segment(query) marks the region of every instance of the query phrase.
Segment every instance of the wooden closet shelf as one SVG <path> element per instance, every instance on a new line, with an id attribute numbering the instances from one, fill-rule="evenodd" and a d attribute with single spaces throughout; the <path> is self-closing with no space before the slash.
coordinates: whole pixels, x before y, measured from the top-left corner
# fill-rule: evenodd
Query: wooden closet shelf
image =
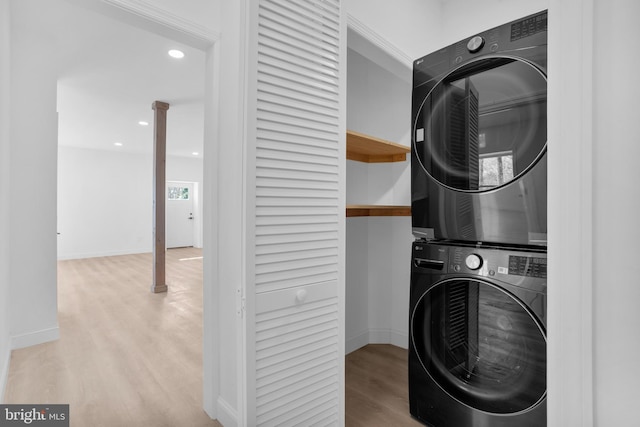
<path id="1" fill-rule="evenodd" d="M 369 163 L 393 162 L 406 161 L 406 154 L 410 152 L 410 148 L 406 146 L 352 131 L 347 130 L 347 150 L 346 155 L 347 159 L 352 160 Z"/>
<path id="2" fill-rule="evenodd" d="M 347 205 L 346 210 L 346 217 L 377 216 L 411 216 L 411 206 L 399 206 L 377 205 Z"/>

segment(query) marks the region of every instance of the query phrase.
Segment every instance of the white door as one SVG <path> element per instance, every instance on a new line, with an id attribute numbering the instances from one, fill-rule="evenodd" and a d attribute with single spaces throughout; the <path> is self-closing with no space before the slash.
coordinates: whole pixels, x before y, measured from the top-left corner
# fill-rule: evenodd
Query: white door
<path id="1" fill-rule="evenodd" d="M 245 308 L 243 394 L 245 419 L 238 424 L 244 426 L 281 426 L 342 425 L 344 417 L 344 270 L 341 258 L 344 253 L 344 188 L 343 181 L 345 130 L 342 121 L 343 70 L 346 39 L 340 28 L 346 28 L 340 0 L 251 0 L 251 18 L 258 32 L 252 44 L 257 50 L 256 61 L 249 65 L 255 68 L 258 88 L 247 92 L 253 94 L 256 109 L 248 109 L 246 235 L 249 243 L 246 252 L 246 279 L 240 306 Z"/>
<path id="2" fill-rule="evenodd" d="M 190 247 L 194 245 L 194 196 L 193 191 L 194 187 L 193 183 L 175 182 L 167 182 L 167 189 L 166 193 L 167 197 L 166 208 L 166 248 L 186 247 Z"/>

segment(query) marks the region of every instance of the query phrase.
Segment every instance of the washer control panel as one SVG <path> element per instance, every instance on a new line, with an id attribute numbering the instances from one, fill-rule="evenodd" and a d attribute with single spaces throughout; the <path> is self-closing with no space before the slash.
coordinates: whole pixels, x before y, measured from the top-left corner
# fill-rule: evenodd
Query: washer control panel
<path id="1" fill-rule="evenodd" d="M 547 262 L 546 253 L 542 251 L 497 248 L 480 245 L 472 245 L 444 244 L 433 242 L 413 242 L 413 271 L 420 273 L 439 274 L 457 273 L 485 277 L 489 278 L 493 277 L 518 284 L 526 280 L 528 284 L 532 280 L 546 286 L 547 272 Z"/>
<path id="2" fill-rule="evenodd" d="M 471 270 L 475 270 L 479 269 L 482 265 L 482 258 L 478 255 L 474 253 L 470 254 L 466 257 L 465 262 L 466 266 Z"/>

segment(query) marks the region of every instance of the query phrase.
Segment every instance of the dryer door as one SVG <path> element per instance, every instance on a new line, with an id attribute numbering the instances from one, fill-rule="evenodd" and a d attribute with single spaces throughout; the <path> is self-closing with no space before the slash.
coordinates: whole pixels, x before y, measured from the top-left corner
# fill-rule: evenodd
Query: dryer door
<path id="1" fill-rule="evenodd" d="M 545 152 L 547 137 L 546 109 L 547 81 L 544 72 L 529 62 L 517 57 L 484 57 L 467 63 L 452 71 L 436 83 L 423 100 L 416 116 L 413 132 L 414 149 L 420 165 L 428 175 L 447 188 L 465 192 L 484 192 L 509 184 L 528 171 Z"/>
<path id="2" fill-rule="evenodd" d="M 541 402 L 546 395 L 546 337 L 544 329 L 533 313 L 516 297 L 498 286 L 487 281 L 449 279 L 438 283 L 425 292 L 416 305 L 411 318 L 411 333 L 416 352 L 423 367 L 435 382 L 454 399 L 471 408 L 493 414 L 512 414 L 529 410 Z"/>

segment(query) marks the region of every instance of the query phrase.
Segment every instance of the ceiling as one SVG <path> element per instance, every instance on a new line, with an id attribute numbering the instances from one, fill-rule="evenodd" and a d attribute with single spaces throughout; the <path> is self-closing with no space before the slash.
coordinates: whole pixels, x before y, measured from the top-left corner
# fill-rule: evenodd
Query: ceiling
<path id="1" fill-rule="evenodd" d="M 57 1 L 58 5 L 46 14 L 39 14 L 30 25 L 42 25 L 39 30 L 55 35 L 59 52 L 58 106 L 59 120 L 59 145 L 102 150 L 115 150 L 150 154 L 153 150 L 153 129 L 154 113 L 151 105 L 156 100 L 170 103 L 167 115 L 167 154 L 194 157 L 202 157 L 204 118 L 204 88 L 205 52 L 196 49 L 67 2 Z M 167 54 L 170 49 L 181 49 L 186 55 L 183 59 L 174 59 Z M 138 121 L 147 121 L 149 126 L 141 126 Z"/>
<path id="2" fill-rule="evenodd" d="M 153 116 L 152 103 L 157 100 L 169 103 L 170 108 L 167 114 L 167 154 L 188 157 L 202 157 L 204 120 L 205 52 L 196 48 L 145 30 L 98 12 L 90 5 L 96 3 L 83 0 L 49 0 L 45 2 L 36 2 L 39 12 L 30 14 L 32 30 L 55 37 L 58 48 L 58 85 L 59 145 L 91 149 L 143 153 L 151 153 L 153 149 Z M 410 65 L 388 55 L 356 32 L 349 30 L 349 47 L 371 58 L 410 83 Z M 168 50 L 177 48 L 185 52 L 185 57 L 179 61 L 168 56 Z M 147 121 L 149 126 L 139 126 L 138 121 Z"/>

